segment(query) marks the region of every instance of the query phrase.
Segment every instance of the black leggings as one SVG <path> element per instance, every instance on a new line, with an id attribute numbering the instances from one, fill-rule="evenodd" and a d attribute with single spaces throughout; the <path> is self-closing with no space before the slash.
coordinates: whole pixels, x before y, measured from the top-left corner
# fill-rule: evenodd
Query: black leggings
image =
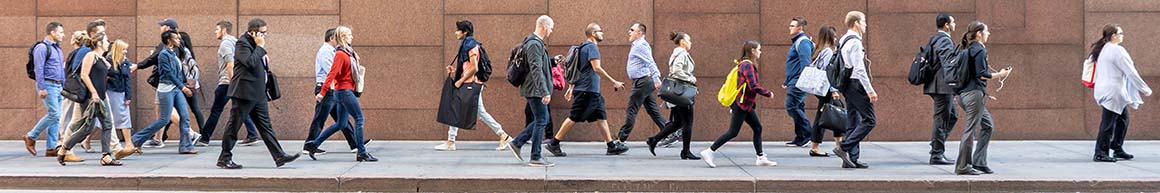
<path id="1" fill-rule="evenodd" d="M 682 152 L 690 152 L 691 130 L 694 124 L 694 112 L 692 106 L 676 106 L 671 109 L 670 117 L 672 120 L 665 127 L 652 137 L 652 140 L 659 141 L 679 130 L 682 132 Z"/>
<path id="2" fill-rule="evenodd" d="M 712 144 L 711 148 L 714 152 L 727 142 L 738 135 L 742 122 L 747 123 L 753 131 L 753 143 L 757 156 L 763 155 L 762 144 L 762 127 L 758 116 L 755 111 L 744 111 L 735 105 L 731 106 L 732 116 L 729 129 Z"/>
<path id="3" fill-rule="evenodd" d="M 837 138 L 842 137 L 846 132 L 846 128 L 823 128 L 819 127 L 817 119 L 822 115 L 820 109 L 824 108 L 826 104 L 830 103 L 832 100 L 832 92 L 826 96 L 818 96 L 818 110 L 815 116 L 815 120 L 811 137 L 811 141 L 814 143 L 819 144 L 822 142 L 823 135 L 826 129 L 833 130 L 833 137 Z"/>

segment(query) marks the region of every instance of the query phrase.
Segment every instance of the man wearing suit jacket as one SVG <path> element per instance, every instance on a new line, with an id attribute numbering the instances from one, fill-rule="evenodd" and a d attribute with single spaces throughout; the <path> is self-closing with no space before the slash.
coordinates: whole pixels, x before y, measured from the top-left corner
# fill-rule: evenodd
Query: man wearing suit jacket
<path id="1" fill-rule="evenodd" d="M 221 153 L 217 162 L 218 167 L 226 169 L 241 169 L 242 165 L 237 164 L 232 161 L 232 150 L 237 140 L 237 134 L 246 114 L 252 119 L 260 135 L 278 167 L 282 166 L 286 163 L 291 162 L 298 158 L 299 154 L 286 154 L 282 149 L 275 136 L 271 127 L 271 122 L 269 118 L 267 88 L 268 59 L 264 48 L 267 31 L 267 25 L 263 20 L 255 18 L 249 22 L 247 32 L 237 42 L 235 46 L 235 66 L 228 93 L 233 101 L 230 117 L 223 141 Z"/>

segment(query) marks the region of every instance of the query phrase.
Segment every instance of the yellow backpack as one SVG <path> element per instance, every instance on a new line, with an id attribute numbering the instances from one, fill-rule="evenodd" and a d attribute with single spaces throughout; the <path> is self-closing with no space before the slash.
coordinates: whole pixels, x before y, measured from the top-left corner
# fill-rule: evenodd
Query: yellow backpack
<path id="1" fill-rule="evenodd" d="M 730 72 L 727 76 L 725 81 L 718 93 L 717 98 L 721 105 L 726 107 L 730 107 L 739 97 L 742 101 L 744 96 L 739 96 L 744 89 L 746 88 L 747 84 L 742 84 L 738 87 L 738 70 L 739 64 L 744 61 L 739 61 L 735 60 L 735 66 Z"/>

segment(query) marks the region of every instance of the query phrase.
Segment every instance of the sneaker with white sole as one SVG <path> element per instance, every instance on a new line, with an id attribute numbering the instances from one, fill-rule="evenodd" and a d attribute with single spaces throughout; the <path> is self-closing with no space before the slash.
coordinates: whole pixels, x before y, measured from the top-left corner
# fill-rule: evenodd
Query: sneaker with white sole
<path id="1" fill-rule="evenodd" d="M 497 151 L 501 151 L 505 150 L 509 147 L 510 141 L 514 140 L 513 138 L 505 134 L 504 134 L 499 141 L 499 144 L 497 148 L 494 149 Z"/>
<path id="2" fill-rule="evenodd" d="M 540 160 L 531 160 L 528 165 L 530 166 L 537 167 L 553 167 L 555 164 L 551 162 L 547 161 L 543 159 L 538 159 Z"/>
<path id="3" fill-rule="evenodd" d="M 710 149 L 706 149 L 700 152 L 702 159 L 702 160 L 706 162 L 710 168 L 714 168 L 717 166 L 714 162 L 714 151 Z"/>
<path id="4" fill-rule="evenodd" d="M 456 150 L 455 143 L 449 141 L 434 147 L 435 150 L 442 151 L 454 151 Z"/>
<path id="5" fill-rule="evenodd" d="M 777 162 L 771 161 L 763 154 L 763 155 L 758 156 L 755 164 L 758 166 L 777 166 L 778 164 Z"/>

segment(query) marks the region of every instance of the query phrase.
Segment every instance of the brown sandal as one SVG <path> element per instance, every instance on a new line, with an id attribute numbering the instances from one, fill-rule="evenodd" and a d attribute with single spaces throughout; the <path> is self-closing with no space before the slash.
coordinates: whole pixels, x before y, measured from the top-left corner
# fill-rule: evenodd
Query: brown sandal
<path id="1" fill-rule="evenodd" d="M 107 153 L 106 153 L 102 156 L 101 161 L 101 165 L 104 166 L 122 166 L 122 163 L 119 161 L 113 158 L 113 156 Z"/>

